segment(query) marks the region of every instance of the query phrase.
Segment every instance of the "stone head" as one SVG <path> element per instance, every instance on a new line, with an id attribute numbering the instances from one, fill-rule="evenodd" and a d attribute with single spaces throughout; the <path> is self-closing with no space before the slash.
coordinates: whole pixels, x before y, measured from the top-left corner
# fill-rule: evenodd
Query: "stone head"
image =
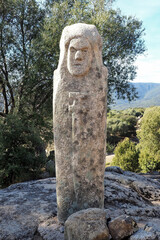
<path id="1" fill-rule="evenodd" d="M 71 75 L 76 76 L 82 76 L 86 74 L 89 70 L 91 66 L 92 58 L 92 52 L 91 45 L 87 39 L 83 37 L 78 37 L 80 38 L 75 38 L 71 40 L 68 48 L 67 63 L 67 68 Z"/>
<path id="2" fill-rule="evenodd" d="M 93 25 L 86 24 L 82 23 L 78 23 L 70 26 L 65 27 L 62 33 L 61 39 L 60 42 L 60 55 L 59 64 L 58 68 L 60 69 L 64 68 L 73 76 L 80 77 L 86 75 L 89 71 L 91 67 L 95 68 L 97 67 L 100 69 L 102 66 L 102 57 L 101 53 L 102 45 L 102 41 L 100 36 L 95 26 Z"/>

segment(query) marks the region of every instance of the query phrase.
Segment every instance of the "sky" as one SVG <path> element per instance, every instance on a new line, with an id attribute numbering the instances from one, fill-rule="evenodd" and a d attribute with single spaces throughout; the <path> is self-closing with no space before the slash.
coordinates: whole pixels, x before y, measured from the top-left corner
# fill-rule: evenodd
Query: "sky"
<path id="1" fill-rule="evenodd" d="M 143 26 L 145 29 L 145 36 L 143 37 L 145 41 L 145 43 L 147 50 L 144 55 L 140 56 L 137 60 L 135 64 L 138 67 L 137 72 L 137 76 L 134 82 L 155 82 L 160 83 L 160 0 L 116 0 L 116 1 L 113 6 L 115 8 L 120 8 L 122 13 L 123 14 L 128 16 L 130 15 L 135 17 L 143 22 Z"/>

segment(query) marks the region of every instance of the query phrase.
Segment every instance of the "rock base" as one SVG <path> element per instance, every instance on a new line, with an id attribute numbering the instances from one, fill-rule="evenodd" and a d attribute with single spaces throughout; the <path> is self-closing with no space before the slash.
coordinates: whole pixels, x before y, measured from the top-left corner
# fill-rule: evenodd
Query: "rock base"
<path id="1" fill-rule="evenodd" d="M 57 220 L 56 188 L 56 178 L 47 178 L 49 179 L 44 179 L 11 185 L 10 187 L 0 190 L 0 240 L 64 240 L 64 226 L 59 224 Z M 131 217 L 137 224 L 140 230 L 130 236 L 131 240 L 160 240 L 160 182 L 131 172 L 125 172 L 118 168 L 107 168 L 104 181 L 105 187 L 105 209 L 104 209 L 108 223 L 123 215 Z"/>

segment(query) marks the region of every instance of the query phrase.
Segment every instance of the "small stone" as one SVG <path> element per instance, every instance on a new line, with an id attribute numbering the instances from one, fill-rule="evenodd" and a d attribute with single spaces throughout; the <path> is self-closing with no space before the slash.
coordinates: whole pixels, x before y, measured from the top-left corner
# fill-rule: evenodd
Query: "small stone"
<path id="1" fill-rule="evenodd" d="M 111 235 L 114 240 L 120 240 L 131 235 L 132 234 L 137 230 L 137 225 L 135 221 L 130 217 L 126 215 L 123 215 L 114 219 L 108 224 L 109 230 Z"/>
<path id="2" fill-rule="evenodd" d="M 129 239 L 130 240 L 158 240 L 157 235 L 155 233 L 151 232 L 147 232 L 141 229 L 140 230 L 132 235 Z"/>
<path id="3" fill-rule="evenodd" d="M 65 240 L 109 240 L 110 238 L 109 232 L 106 223 L 106 214 L 104 210 L 96 208 L 91 208 L 89 209 L 80 211 L 71 215 L 67 220 L 65 223 Z"/>
<path id="4" fill-rule="evenodd" d="M 62 233 L 64 233 L 64 226 L 60 227 L 59 231 Z"/>

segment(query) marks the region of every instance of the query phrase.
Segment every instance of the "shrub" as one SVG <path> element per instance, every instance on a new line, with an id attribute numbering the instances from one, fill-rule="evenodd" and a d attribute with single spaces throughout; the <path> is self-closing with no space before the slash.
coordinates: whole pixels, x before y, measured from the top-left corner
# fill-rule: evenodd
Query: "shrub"
<path id="1" fill-rule="evenodd" d="M 121 143 L 120 141 L 115 149 L 114 154 L 115 152 L 115 157 L 113 158 L 112 163 L 113 165 L 121 167 L 124 170 L 129 171 L 133 171 L 137 172 L 139 167 L 138 160 L 139 153 L 136 149 L 136 147 L 135 143 L 132 142 L 128 139 L 130 138 L 125 138 Z"/>
<path id="2" fill-rule="evenodd" d="M 140 151 L 139 163 L 141 168 L 143 172 L 147 172 L 156 170 L 160 170 L 160 109 L 159 105 L 158 107 L 147 108 L 142 119 L 141 124 L 140 131 L 137 132 L 139 139 L 140 142 L 138 146 Z"/>
<path id="3" fill-rule="evenodd" d="M 0 130 L 1 128 L 0 135 L 0 185 L 5 186 L 20 181 L 27 180 L 30 178 L 35 178 L 44 164 L 45 158 L 45 153 L 43 145 L 43 142 L 34 126 L 33 126 L 19 117 L 12 115 L 6 118 L 4 123 L 0 123 Z"/>
<path id="4" fill-rule="evenodd" d="M 106 143 L 106 153 L 109 154 L 113 153 L 115 148 L 115 145 L 109 144 L 111 143 Z"/>
<path id="5" fill-rule="evenodd" d="M 114 145 L 118 143 L 120 139 L 134 135 L 136 135 L 136 129 L 135 127 L 137 123 L 137 118 L 135 115 L 136 111 L 124 110 L 126 111 L 117 111 L 113 110 L 109 112 L 107 116 L 107 142 Z"/>

